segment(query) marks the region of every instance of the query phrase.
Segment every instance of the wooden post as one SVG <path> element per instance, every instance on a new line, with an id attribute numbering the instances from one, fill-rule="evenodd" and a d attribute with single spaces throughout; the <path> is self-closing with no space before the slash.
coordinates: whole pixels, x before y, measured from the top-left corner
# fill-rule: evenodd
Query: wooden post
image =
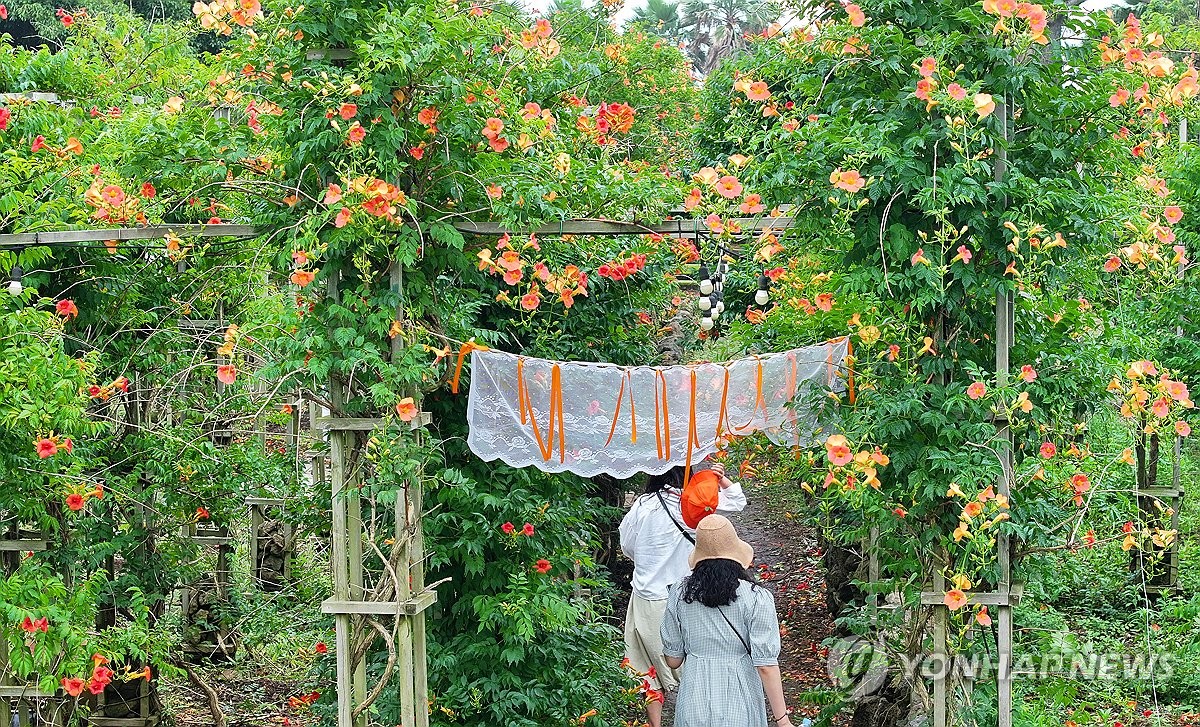
<path id="1" fill-rule="evenodd" d="M 998 727 L 1012 727 L 1012 603 L 1006 599 L 997 609 L 998 642 L 997 651 Z M 996 366 L 998 387 L 1007 385 L 1010 366 L 1010 353 L 1015 333 L 1014 318 L 1014 294 L 1003 288 L 996 297 Z M 998 434 L 1001 472 L 997 485 L 997 492 L 1006 497 L 1010 496 L 1013 467 L 1013 437 L 1009 423 L 1006 419 L 1000 423 Z M 1008 535 L 1000 533 L 997 537 L 997 554 L 999 573 L 998 591 L 1007 595 L 1012 589 L 1011 554 L 1011 543 Z M 997 109 L 1002 138 L 1006 143 L 1009 138 L 1010 99 L 1007 94 Z M 1003 182 L 1007 171 L 1007 148 L 1001 143 L 995 162 L 994 177 L 997 182 Z M 1007 197 L 1001 199 L 1001 207 L 1007 207 Z"/>
<path id="2" fill-rule="evenodd" d="M 329 435 L 331 450 L 330 460 L 333 519 L 332 523 L 334 598 L 349 601 L 351 591 L 348 558 L 348 535 L 345 491 L 347 483 L 346 476 L 347 455 L 346 451 L 346 439 L 350 434 L 340 431 L 331 431 Z M 350 614 L 336 614 L 335 620 L 337 668 L 338 727 L 356 727 L 352 716 L 353 704 L 352 695 L 353 669 L 351 663 L 351 650 L 352 626 Z"/>
<path id="3" fill-rule="evenodd" d="M 880 599 L 877 589 L 881 576 L 881 567 L 878 550 L 878 543 L 880 536 L 880 530 L 878 526 L 872 526 L 870 530 L 866 545 L 868 566 L 868 574 L 867 581 L 870 589 L 867 600 L 870 616 L 873 622 L 877 618 Z"/>
<path id="4" fill-rule="evenodd" d="M 934 604 L 933 648 L 932 652 L 940 670 L 934 677 L 933 713 L 933 727 L 948 727 L 950 693 L 949 689 L 950 679 L 948 636 L 949 608 L 943 604 Z M 934 575 L 934 592 L 945 592 L 946 586 L 944 575 L 939 568 Z"/>
<path id="5" fill-rule="evenodd" d="M 998 710 L 998 727 L 1011 727 L 1013 702 L 1012 679 L 1012 641 L 1013 623 L 1011 602 L 1007 601 L 997 606 Z M 1014 297 L 1010 291 L 1001 291 L 997 296 L 997 378 L 999 386 L 1006 386 L 1010 365 L 1010 351 L 1014 334 Z M 1013 437 L 1009 422 L 1006 418 L 998 422 L 998 448 L 1001 460 L 1001 473 L 997 482 L 997 493 L 1007 498 L 1011 496 L 1011 485 L 1013 474 Z M 1011 539 L 1007 534 L 999 533 L 997 537 L 997 556 L 999 576 L 996 589 L 1005 595 L 1012 591 Z"/>

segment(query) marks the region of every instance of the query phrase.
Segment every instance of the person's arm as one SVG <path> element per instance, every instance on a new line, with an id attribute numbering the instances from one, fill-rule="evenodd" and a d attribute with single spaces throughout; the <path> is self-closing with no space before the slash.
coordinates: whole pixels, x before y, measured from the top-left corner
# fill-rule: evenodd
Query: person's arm
<path id="1" fill-rule="evenodd" d="M 621 550 L 627 558 L 634 559 L 635 546 L 640 525 L 640 502 L 636 501 L 633 506 L 623 519 L 619 527 L 619 538 Z"/>
<path id="2" fill-rule="evenodd" d="M 717 512 L 723 514 L 738 512 L 742 511 L 747 505 L 747 499 L 740 483 L 732 481 L 726 476 L 724 464 L 714 463 L 710 468 L 720 476 L 719 494 Z"/>
<path id="3" fill-rule="evenodd" d="M 774 718 L 774 723 L 781 727 L 790 727 L 791 723 L 787 713 L 787 709 L 782 685 L 780 669 L 777 664 L 769 666 L 760 666 L 756 667 L 762 682 L 767 700 L 769 715 L 769 721 Z"/>
<path id="4" fill-rule="evenodd" d="M 660 636 L 663 646 L 663 656 L 667 665 L 673 669 L 678 669 L 683 663 L 686 655 L 680 619 L 678 615 L 679 591 L 682 586 L 682 582 L 676 584 L 670 588 L 666 608 L 660 627 Z"/>
<path id="5" fill-rule="evenodd" d="M 755 606 L 749 617 L 749 628 L 753 662 L 761 678 L 772 722 L 782 727 L 790 727 L 778 661 L 781 646 L 778 619 L 772 594 L 764 588 L 754 588 Z"/>

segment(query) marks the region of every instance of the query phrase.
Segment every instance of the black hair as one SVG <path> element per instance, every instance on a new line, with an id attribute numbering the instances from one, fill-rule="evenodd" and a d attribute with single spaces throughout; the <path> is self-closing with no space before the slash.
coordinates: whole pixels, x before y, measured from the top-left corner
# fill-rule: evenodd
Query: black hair
<path id="1" fill-rule="evenodd" d="M 682 489 L 684 485 L 684 477 L 686 468 L 682 466 L 677 466 L 664 473 L 656 475 L 652 474 L 648 476 L 643 494 L 653 494 L 662 490 L 667 487 L 678 489 Z M 711 468 L 707 461 L 691 466 L 692 474 Z"/>
<path id="2" fill-rule="evenodd" d="M 682 489 L 684 483 L 683 480 L 685 468 L 681 466 L 670 469 L 664 473 L 656 475 L 652 474 L 647 477 L 646 485 L 644 490 L 644 494 L 654 494 L 668 487 L 676 489 Z"/>
<path id="3" fill-rule="evenodd" d="M 741 580 L 756 585 L 756 579 L 750 570 L 743 567 L 739 562 L 729 559 L 719 558 L 700 561 L 695 567 L 691 575 L 684 580 L 682 599 L 688 603 L 699 602 L 708 607 L 727 606 L 737 599 L 737 589 Z"/>

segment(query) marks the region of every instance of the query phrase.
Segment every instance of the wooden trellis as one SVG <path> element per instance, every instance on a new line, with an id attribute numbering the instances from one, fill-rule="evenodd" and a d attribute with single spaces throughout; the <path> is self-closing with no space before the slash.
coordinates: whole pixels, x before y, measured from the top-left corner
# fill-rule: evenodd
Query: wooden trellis
<path id="1" fill-rule="evenodd" d="M 1153 457 L 1155 446 L 1146 452 L 1146 464 L 1137 468 L 1136 494 L 1139 509 L 1145 522 L 1162 522 L 1165 508 L 1170 530 L 1178 533 L 1180 522 L 1180 512 L 1186 493 L 1182 483 L 1182 437 L 1175 436 L 1172 448 L 1172 468 L 1170 485 L 1162 486 L 1157 482 L 1158 463 L 1149 461 Z M 1149 598 L 1178 590 L 1179 568 L 1179 538 L 1178 534 L 1165 548 L 1155 548 L 1152 558 L 1148 558 L 1149 553 L 1141 549 L 1136 550 L 1134 560 L 1143 593 Z M 1189 142 L 1188 121 L 1185 116 L 1179 121 L 1178 138 L 1181 147 Z M 1182 279 L 1185 273 L 1184 264 L 1180 264 L 1177 276 Z M 1178 337 L 1183 335 L 1183 327 L 1177 325 L 1174 332 Z"/>
<path id="2" fill-rule="evenodd" d="M 1018 604 L 1023 591 L 1022 584 L 1015 584 L 1012 578 L 1011 537 L 999 532 L 996 537 L 996 551 L 998 574 L 996 588 L 993 592 L 966 592 L 968 606 L 985 606 L 995 610 L 997 633 L 997 699 L 998 727 L 1013 727 L 1013 691 L 1012 687 L 1013 633 L 1012 609 Z M 943 569 L 937 568 L 933 577 L 933 591 L 921 593 L 920 604 L 934 608 L 932 654 L 940 669 L 933 681 L 933 727 L 949 727 L 955 671 L 948 645 L 950 610 L 945 604 L 947 588 Z M 998 387 L 1006 386 L 1009 377 L 1010 354 L 1014 336 L 1014 293 L 1002 289 L 996 296 L 996 372 Z M 1001 462 L 1001 473 L 996 482 L 996 492 L 1006 498 L 1010 497 L 1013 478 L 1013 437 L 1008 418 L 1002 415 L 993 418 L 998 430 L 997 452 Z M 1007 156 L 1005 146 L 1001 145 L 997 152 L 994 170 L 994 180 L 1002 182 L 1007 170 Z M 996 116 L 1003 137 L 1008 138 L 1009 105 L 1006 101 L 996 106 Z"/>
<path id="3" fill-rule="evenodd" d="M 590 237 L 655 234 L 685 239 L 700 239 L 710 237 L 712 232 L 704 221 L 690 218 L 647 224 L 593 219 L 572 219 L 554 223 L 548 223 L 532 230 L 513 230 L 500 223 L 461 221 L 454 222 L 455 228 L 464 234 L 497 237 L 505 235 L 532 234 L 544 236 L 573 235 Z M 739 218 L 729 221 L 745 232 L 759 232 L 767 230 L 782 230 L 793 226 L 795 219 L 787 216 L 767 217 Z"/>
<path id="4" fill-rule="evenodd" d="M 8 248 L 45 245 L 52 246 L 61 245 L 68 246 L 86 242 L 127 241 L 162 239 L 168 234 L 175 234 L 181 237 L 207 237 L 253 238 L 259 234 L 253 225 L 223 224 L 169 224 L 127 228 L 66 230 L 42 232 L 0 234 L 0 248 Z"/>
<path id="5" fill-rule="evenodd" d="M 1178 531 L 1180 519 L 1180 510 L 1185 494 L 1182 484 L 1182 438 L 1177 436 L 1173 440 L 1171 485 L 1161 486 L 1150 478 L 1152 469 L 1148 464 L 1144 472 L 1140 467 L 1135 493 L 1144 522 L 1162 522 L 1164 515 L 1168 518 L 1169 530 Z M 1167 546 L 1149 551 L 1138 549 L 1134 556 L 1134 562 L 1143 592 L 1150 597 L 1178 589 L 1179 567 L 1179 538 L 1175 537 Z"/>
<path id="6" fill-rule="evenodd" d="M 337 663 L 338 727 L 361 727 L 367 724 L 365 709 L 385 685 L 381 682 L 368 694 L 363 649 L 353 641 L 358 630 L 378 617 L 395 617 L 394 637 L 386 636 L 400 679 L 401 724 L 414 727 L 427 727 L 429 711 L 425 611 L 436 602 L 436 590 L 425 585 L 425 556 L 421 520 L 423 504 L 420 475 L 404 483 L 395 503 L 394 543 L 398 551 L 390 561 L 395 564 L 391 586 L 379 589 L 386 600 L 367 600 L 364 585 L 363 529 L 360 462 L 367 436 L 385 423 L 383 419 L 316 416 L 311 419 L 314 429 L 325 432 L 329 443 L 330 479 L 333 507 L 333 597 L 320 604 L 324 613 L 334 614 Z M 329 384 L 330 402 L 335 408 L 344 405 L 344 386 L 332 376 Z M 396 262 L 391 267 L 391 286 L 398 294 L 402 292 L 402 270 Z M 415 432 L 431 422 L 429 414 L 422 412 L 409 423 Z M 328 293 L 333 300 L 339 299 L 339 279 L 331 276 Z M 399 360 L 403 343 L 397 336 L 392 343 L 392 360 Z M 395 315 L 402 320 L 403 310 L 398 308 Z"/>
<path id="7" fill-rule="evenodd" d="M 14 684 L 8 668 L 9 662 L 9 642 L 6 638 L 0 641 L 0 725 L 8 727 L 60 727 L 65 724 L 70 708 L 70 701 L 57 692 L 44 692 L 35 684 Z"/>

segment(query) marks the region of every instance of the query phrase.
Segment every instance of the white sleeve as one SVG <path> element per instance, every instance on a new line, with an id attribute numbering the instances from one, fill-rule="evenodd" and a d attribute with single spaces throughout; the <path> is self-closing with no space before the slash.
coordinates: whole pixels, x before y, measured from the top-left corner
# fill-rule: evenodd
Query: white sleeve
<path id="1" fill-rule="evenodd" d="M 735 481 L 728 488 L 720 489 L 717 510 L 717 512 L 723 514 L 743 511 L 747 504 L 747 499 L 741 484 Z"/>
<path id="2" fill-rule="evenodd" d="M 619 537 L 621 550 L 628 558 L 633 559 L 636 542 L 641 523 L 641 514 L 640 501 L 636 501 L 624 518 L 619 527 Z"/>

